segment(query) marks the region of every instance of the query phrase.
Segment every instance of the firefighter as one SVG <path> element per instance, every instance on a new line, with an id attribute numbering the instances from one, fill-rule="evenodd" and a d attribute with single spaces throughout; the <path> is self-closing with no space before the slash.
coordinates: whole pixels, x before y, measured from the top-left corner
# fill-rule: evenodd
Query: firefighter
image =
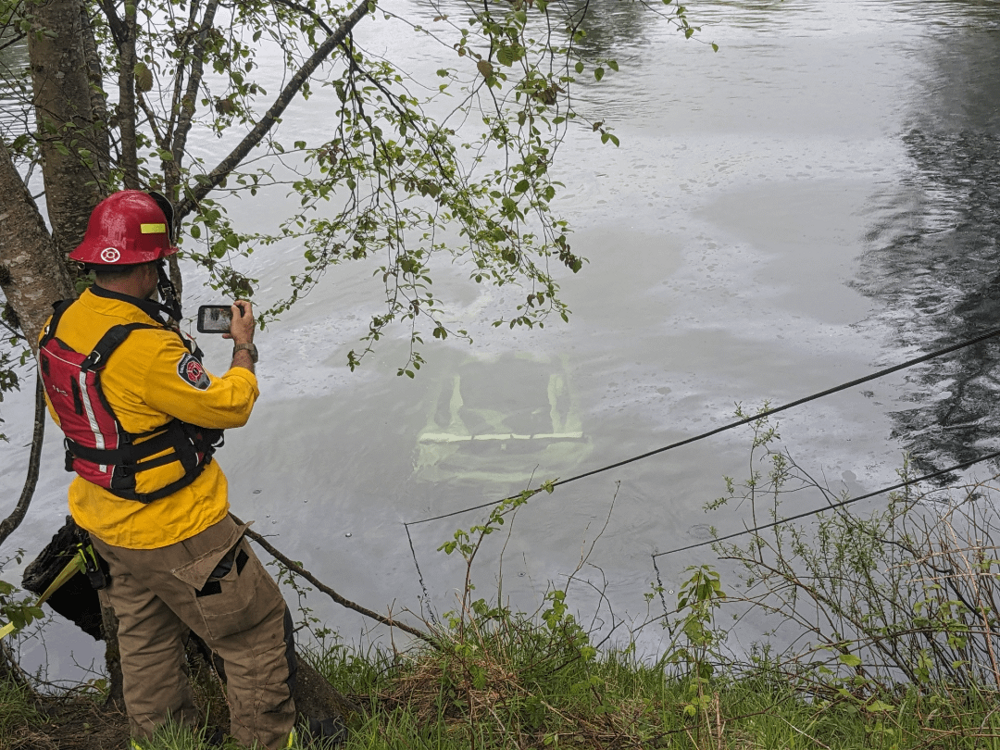
<path id="1" fill-rule="evenodd" d="M 259 394 L 254 368 L 257 358 L 253 309 L 248 301 L 235 301 L 228 335 L 234 344 L 231 366 L 220 378 L 203 368 L 200 350 L 176 328 L 180 317 L 163 265 L 177 249 L 172 242 L 172 208 L 162 196 L 128 189 L 111 195 L 94 209 L 83 241 L 69 256 L 95 272 L 95 284 L 72 303 L 60 303 L 40 337 L 39 364 L 51 414 L 65 435 L 67 469 L 76 473 L 68 491 L 71 514 L 109 566 L 110 584 L 99 593 L 117 615 L 125 700 L 134 747 L 167 720 L 196 727 L 198 718 L 185 668 L 185 641 L 189 630 L 199 635 L 224 663 L 231 717 L 231 734 L 245 746 L 277 748 L 290 745 L 296 713 L 292 697 L 296 673 L 291 617 L 279 588 L 260 563 L 244 536 L 246 525 L 238 525 L 229 514 L 226 478 L 212 454 L 222 443 L 222 430 L 244 426 Z"/>

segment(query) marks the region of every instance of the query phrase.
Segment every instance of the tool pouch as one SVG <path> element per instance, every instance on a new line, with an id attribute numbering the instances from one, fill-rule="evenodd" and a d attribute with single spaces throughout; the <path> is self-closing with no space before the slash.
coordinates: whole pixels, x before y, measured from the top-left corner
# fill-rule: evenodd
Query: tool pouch
<path id="1" fill-rule="evenodd" d="M 108 585 L 107 566 L 93 550 L 88 534 L 74 523 L 71 517 L 67 516 L 66 523 L 36 558 L 25 569 L 21 586 L 28 591 L 39 595 L 43 593 L 76 554 L 82 550 L 86 559 L 85 571 L 73 576 L 50 596 L 46 603 L 52 609 L 73 622 L 95 639 L 101 639 L 101 607 L 95 588 Z"/>

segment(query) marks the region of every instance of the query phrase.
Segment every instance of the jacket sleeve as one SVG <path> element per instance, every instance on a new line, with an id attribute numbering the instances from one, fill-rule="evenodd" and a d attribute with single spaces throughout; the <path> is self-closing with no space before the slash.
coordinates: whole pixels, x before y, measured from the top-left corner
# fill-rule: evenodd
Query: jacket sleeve
<path id="1" fill-rule="evenodd" d="M 259 392 L 255 375 L 247 369 L 236 367 L 229 370 L 221 377 L 214 376 L 189 352 L 178 337 L 159 335 L 155 337 L 154 351 L 150 351 L 149 366 L 143 382 L 143 400 L 151 407 L 186 422 L 209 429 L 227 429 L 243 426 L 248 420 Z"/>

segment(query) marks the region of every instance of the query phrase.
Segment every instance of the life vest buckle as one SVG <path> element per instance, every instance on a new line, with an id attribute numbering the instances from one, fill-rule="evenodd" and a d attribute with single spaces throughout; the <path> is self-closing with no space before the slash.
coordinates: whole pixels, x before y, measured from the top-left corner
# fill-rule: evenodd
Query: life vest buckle
<path id="1" fill-rule="evenodd" d="M 65 470 L 72 473 L 75 469 L 73 464 L 74 458 L 70 445 L 70 441 L 68 437 L 64 437 L 63 444 L 65 451 Z"/>

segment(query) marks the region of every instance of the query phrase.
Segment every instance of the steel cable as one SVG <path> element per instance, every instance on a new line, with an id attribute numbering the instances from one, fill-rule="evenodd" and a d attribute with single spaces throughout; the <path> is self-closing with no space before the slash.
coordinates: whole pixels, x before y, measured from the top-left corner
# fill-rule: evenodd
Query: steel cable
<path id="1" fill-rule="evenodd" d="M 906 361 L 897 365 L 883 369 L 871 374 L 788 403 L 730 423 L 706 432 L 670 444 L 566 479 L 553 482 L 548 486 L 552 488 L 558 487 L 648 458 L 682 446 L 690 444 L 830 395 L 883 377 L 890 374 L 983 342 L 1000 335 L 1000 327 L 971 339 Z M 481 504 L 419 520 L 404 522 L 405 527 L 444 519 L 469 512 L 495 506 L 507 501 L 515 499 L 521 495 L 514 495 L 502 499 Z M 972 462 L 977 463 L 990 457 L 985 457 Z"/>
<path id="2" fill-rule="evenodd" d="M 907 480 L 863 495 L 783 518 L 773 522 L 686 546 L 652 554 L 654 558 L 690 550 L 750 534 L 754 534 L 793 521 L 798 520 L 827 511 L 838 509 L 857 502 L 894 491 L 905 487 L 956 471 L 968 468 L 974 465 L 1000 456 L 1000 450 L 911 480 Z"/>

